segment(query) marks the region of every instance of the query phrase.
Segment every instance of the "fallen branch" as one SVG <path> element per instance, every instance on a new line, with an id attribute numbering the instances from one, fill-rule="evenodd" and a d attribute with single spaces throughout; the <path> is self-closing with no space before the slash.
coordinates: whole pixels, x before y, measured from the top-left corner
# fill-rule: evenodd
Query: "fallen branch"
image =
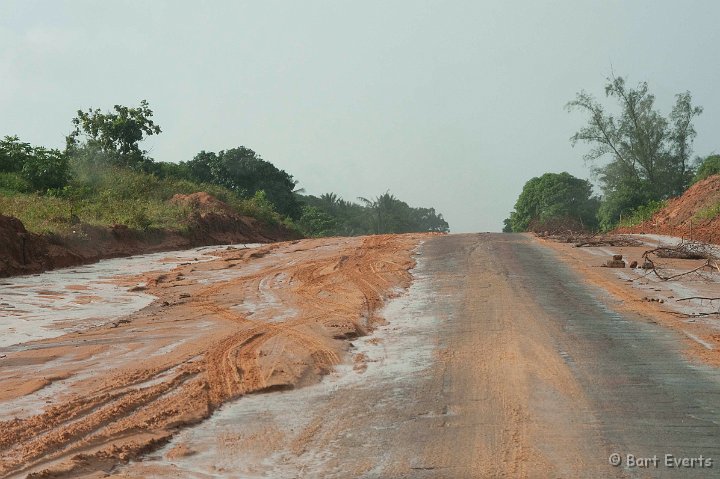
<path id="1" fill-rule="evenodd" d="M 706 300 L 711 301 L 720 300 L 720 297 L 708 297 L 694 296 L 692 297 L 682 298 L 675 300 L 677 301 L 698 300 Z"/>
<path id="2" fill-rule="evenodd" d="M 649 270 L 657 276 L 661 281 L 667 281 L 698 272 L 707 268 L 714 270 L 720 271 L 720 269 L 715 261 L 717 257 L 714 250 L 711 246 L 704 243 L 696 242 L 683 242 L 675 246 L 660 246 L 644 252 L 642 256 L 644 260 L 643 269 Z M 652 255 L 662 258 L 685 259 L 706 259 L 705 263 L 691 270 L 668 276 L 662 275 L 651 257 Z"/>
<path id="3" fill-rule="evenodd" d="M 647 263 L 650 263 L 650 267 L 646 267 L 644 264 L 642 268 L 651 270 L 657 277 L 663 281 L 667 281 L 691 274 L 699 271 L 707 267 L 718 269 L 716 265 L 711 264 L 711 260 L 707 260 L 704 264 L 698 267 L 691 270 L 668 276 L 664 276 L 659 273 L 653 261 L 645 257 Z"/>

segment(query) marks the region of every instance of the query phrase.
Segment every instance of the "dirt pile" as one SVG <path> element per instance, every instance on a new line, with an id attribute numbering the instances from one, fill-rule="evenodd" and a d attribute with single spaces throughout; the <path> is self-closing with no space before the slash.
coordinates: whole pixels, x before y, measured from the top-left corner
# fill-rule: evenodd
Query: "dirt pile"
<path id="1" fill-rule="evenodd" d="M 679 197 L 669 200 L 667 205 L 659 211 L 649 220 L 639 225 L 631 227 L 619 228 L 615 232 L 622 233 L 648 233 L 669 235 L 714 243 L 720 242 L 720 215 L 713 218 L 703 218 L 697 214 L 720 204 L 720 175 L 716 175 L 707 178 L 695 184 Z"/>
<path id="2" fill-rule="evenodd" d="M 300 238 L 298 234 L 280 225 L 267 225 L 254 218 L 239 215 L 228 205 L 203 192 L 189 195 L 176 195 L 170 200 L 174 203 L 188 205 L 190 212 L 187 222 L 187 230 L 182 232 L 166 230 L 141 232 L 130 230 L 127 226 L 118 224 L 107 227 L 101 227 L 80 223 L 67 235 L 40 235 L 28 232 L 18 218 L 0 215 L 0 277 L 33 273 L 64 267 L 95 262 L 101 259 L 209 245 L 237 243 L 266 243 Z"/>
<path id="3" fill-rule="evenodd" d="M 187 195 L 177 194 L 169 201 L 175 204 L 186 206 L 191 210 L 189 221 L 190 227 L 190 235 L 196 238 L 202 243 L 204 238 L 211 238 L 217 244 L 238 242 L 235 238 L 242 237 L 248 238 L 249 242 L 269 242 L 292 239 L 300 239 L 300 236 L 279 225 L 268 225 L 252 217 L 241 215 L 234 211 L 231 206 L 219 200 L 206 192 L 198 192 Z"/>
<path id="4" fill-rule="evenodd" d="M 213 212 L 226 215 L 227 216 L 238 216 L 232 208 L 227 204 L 219 200 L 213 196 L 205 192 L 198 192 L 187 195 L 183 194 L 177 194 L 172 197 L 170 201 L 172 203 L 187 206 L 201 214 L 207 214 Z"/>

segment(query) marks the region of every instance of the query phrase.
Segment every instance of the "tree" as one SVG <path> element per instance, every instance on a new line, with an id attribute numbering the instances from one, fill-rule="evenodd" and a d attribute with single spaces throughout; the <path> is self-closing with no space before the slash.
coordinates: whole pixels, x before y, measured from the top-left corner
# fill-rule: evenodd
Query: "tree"
<path id="1" fill-rule="evenodd" d="M 449 232 L 449 226 L 441 214 L 437 213 L 434 208 L 414 208 L 387 192 L 373 199 L 359 198 L 363 205 L 344 200 L 334 193 L 326 193 L 318 197 L 310 195 L 300 197 L 306 207 L 311 207 L 310 213 L 317 215 L 315 210 L 319 210 L 334 220 L 334 226 L 331 233 L 324 233 L 320 235 L 354 236 L 367 234 L 419 232 Z M 328 219 L 323 216 L 311 216 L 307 219 Z"/>
<path id="2" fill-rule="evenodd" d="M 445 233 L 449 232 L 449 224 L 444 219 L 442 214 L 436 213 L 435 208 L 425 208 L 420 207 L 416 208 L 412 208 L 411 210 L 413 230 L 417 231 L 440 232 Z"/>
<path id="3" fill-rule="evenodd" d="M 45 191 L 49 189 L 58 189 L 66 186 L 70 178 L 70 170 L 67 156 L 62 152 L 56 149 L 48 149 L 41 147 L 36 147 L 31 155 L 22 167 L 21 174 L 30 184 L 36 191 Z"/>
<path id="4" fill-rule="evenodd" d="M 523 232 L 531 229 L 538 230 L 543 229 L 550 224 L 559 224 L 566 223 L 573 226 L 578 225 L 587 228 L 592 228 L 596 226 L 596 215 L 599 203 L 598 199 L 592 196 L 592 186 L 589 181 L 577 178 L 566 172 L 558 173 L 547 173 L 539 177 L 533 178 L 526 183 L 516 202 L 514 210 L 505 222 L 505 231 Z"/>
<path id="5" fill-rule="evenodd" d="M 325 237 L 335 235 L 337 225 L 337 221 L 334 217 L 317 207 L 304 205 L 302 208 L 302 215 L 297 223 L 300 229 L 305 236 L 312 237 Z"/>
<path id="6" fill-rule="evenodd" d="M 404 209 L 403 206 L 409 209 L 408 205 L 400 201 L 393 195 L 387 192 L 372 200 L 362 197 L 357 198 L 365 205 L 368 211 L 368 218 L 371 231 L 376 234 L 381 234 L 401 232 L 400 230 L 404 229 L 402 223 L 404 219 L 400 211 Z"/>
<path id="7" fill-rule="evenodd" d="M 694 178 L 693 183 L 700 181 L 710 176 L 720 174 L 720 155 L 710 155 L 701 162 L 698 167 Z"/>
<path id="8" fill-rule="evenodd" d="M 649 91 L 647 83 L 642 82 L 635 88 L 628 87 L 623 77 L 609 77 L 605 89 L 606 96 L 616 100 L 620 109 L 619 115 L 612 115 L 591 95 L 584 91 L 579 92 L 575 99 L 567 104 L 567 110 L 581 110 L 588 115 L 588 124 L 571 137 L 572 146 L 582 141 L 593 147 L 585 156 L 586 161 L 593 163 L 604 158 L 610 159 L 607 163 L 595 166 L 593 171 L 599 179 L 603 193 L 605 224 L 615 223 L 624 210 L 632 209 L 650 200 L 660 200 L 681 193 L 690 183 L 692 176 L 689 160 L 692 153 L 692 143 L 696 135 L 692 120 L 702 112 L 702 108 L 693 106 L 689 91 L 676 95 L 676 102 L 669 116 L 665 118 L 654 106 L 655 98 Z"/>
<path id="9" fill-rule="evenodd" d="M 145 137 L 161 133 L 161 128 L 152 121 L 153 113 L 146 100 L 142 100 L 138 108 L 131 108 L 120 105 L 114 105 L 114 112 L 103 113 L 100 109 L 89 109 L 85 111 L 78 110 L 77 115 L 72 121 L 74 129 L 66 138 L 67 152 L 73 153 L 79 148 L 88 147 L 101 153 L 103 157 L 108 157 L 114 165 L 136 168 L 141 168 L 145 164 L 153 161 L 147 157 L 147 152 L 141 149 L 139 144 Z"/>
<path id="10" fill-rule="evenodd" d="M 294 190 L 296 183 L 291 175 L 277 168 L 271 163 L 262 159 L 256 152 L 243 146 L 227 150 L 223 150 L 218 153 L 202 151 L 189 162 L 180 164 L 189 172 L 189 179 L 199 182 L 216 184 L 230 189 L 245 197 L 252 197 L 257 191 L 264 191 L 268 199 L 278 212 L 293 219 L 299 219 L 302 213 L 301 205 L 295 195 Z"/>
<path id="11" fill-rule="evenodd" d="M 17 136 L 5 136 L 0 142 L 0 172 L 15 173 L 20 172 L 27 159 L 33 155 L 33 148 L 29 143 L 21 142 Z"/>
<path id="12" fill-rule="evenodd" d="M 441 214 L 437 214 L 433 208 L 414 208 L 387 192 L 371 200 L 363 197 L 357 198 L 366 206 L 370 232 L 378 234 L 428 231 L 445 232 L 449 231 L 449 226 Z"/>
<path id="13" fill-rule="evenodd" d="M 70 170 L 67 156 L 58 150 L 41 147 L 33 147 L 29 143 L 21 142 L 17 136 L 6 136 L 0 143 L 0 172 L 16 174 L 26 182 L 32 190 L 43 191 L 65 187 L 70 177 Z"/>
<path id="14" fill-rule="evenodd" d="M 185 168 L 191 180 L 200 183 L 209 183 L 227 186 L 232 183 L 227 173 L 222 165 L 218 155 L 213 152 L 207 152 L 203 150 L 199 153 L 190 161 L 181 163 Z"/>

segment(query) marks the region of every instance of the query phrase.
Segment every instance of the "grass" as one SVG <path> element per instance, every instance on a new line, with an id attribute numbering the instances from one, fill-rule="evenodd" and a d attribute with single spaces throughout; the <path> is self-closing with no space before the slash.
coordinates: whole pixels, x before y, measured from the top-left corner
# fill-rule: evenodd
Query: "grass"
<path id="1" fill-rule="evenodd" d="M 692 219 L 703 220 L 710 220 L 720 215 L 720 202 L 718 202 L 713 205 L 702 209 L 695 213 Z"/>
<path id="2" fill-rule="evenodd" d="M 0 213 L 17 217 L 22 221 L 28 231 L 39 233 L 48 233 L 67 234 L 72 232 L 75 223 L 79 221 L 96 226 L 107 226 L 115 224 L 123 224 L 134 230 L 141 231 L 164 229 L 182 231 L 186 226 L 189 210 L 185 207 L 157 200 L 125 199 L 110 199 L 106 198 L 75 200 L 71 199 L 23 194 L 11 196 L 0 196 Z"/>
<path id="3" fill-rule="evenodd" d="M 666 206 L 667 202 L 665 201 L 650 201 L 649 203 L 640 206 L 636 208 L 628 215 L 622 218 L 622 219 L 618 224 L 619 227 L 632 227 L 643 223 L 649 220 L 660 210 Z"/>
<path id="4" fill-rule="evenodd" d="M 263 194 L 258 194 L 251 198 L 241 198 L 231 190 L 215 185 L 194 183 L 186 180 L 162 179 L 155 176 L 123 169 L 108 168 L 91 170 L 86 168 L 79 171 L 70 185 L 61 190 L 43 194 L 25 193 L 8 188 L 15 178 L 7 178 L 4 184 L 0 184 L 0 214 L 15 216 L 21 220 L 29 232 L 64 235 L 72 233 L 78 222 L 99 226 L 122 224 L 135 231 L 144 232 L 161 230 L 186 231 L 189 226 L 191 207 L 174 204 L 169 201 L 175 194 L 187 194 L 204 191 L 227 203 L 239 214 L 254 217 L 269 224 L 280 224 L 283 220 Z"/>

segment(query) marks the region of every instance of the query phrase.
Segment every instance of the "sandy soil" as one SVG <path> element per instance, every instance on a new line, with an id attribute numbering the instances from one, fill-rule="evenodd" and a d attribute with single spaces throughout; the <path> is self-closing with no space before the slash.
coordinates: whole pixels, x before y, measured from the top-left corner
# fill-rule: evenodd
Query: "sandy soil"
<path id="1" fill-rule="evenodd" d="M 154 303 L 139 312 L 112 323 L 45 340 L 26 343 L 3 354 L 0 387 L 4 419 L 0 424 L 0 477 L 77 477 L 92 475 L 161 446 L 183 427 L 202 421 L 225 402 L 250 393 L 293 388 L 314 383 L 344 359 L 351 340 L 383 322 L 376 314 L 383 301 L 410 285 L 411 252 L 424 235 L 407 235 L 343 239 L 308 240 L 274 244 L 252 249 L 227 249 L 218 260 L 181 266 L 169 272 L 122 279 L 128 289 L 146 282 L 145 292 L 159 297 Z"/>

